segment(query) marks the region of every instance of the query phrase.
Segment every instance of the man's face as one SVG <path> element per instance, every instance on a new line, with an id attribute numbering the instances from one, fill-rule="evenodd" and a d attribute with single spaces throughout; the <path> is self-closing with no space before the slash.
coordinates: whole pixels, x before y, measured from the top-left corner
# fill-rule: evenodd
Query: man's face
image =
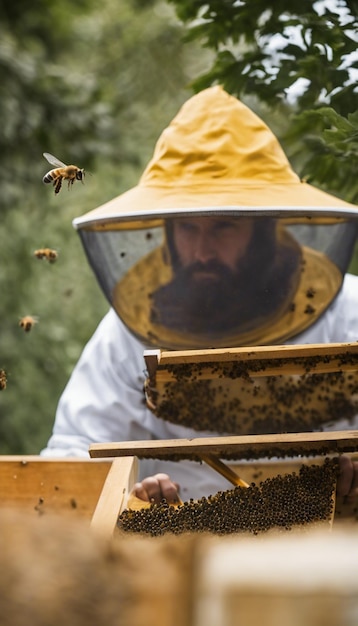
<path id="1" fill-rule="evenodd" d="M 240 261 L 246 254 L 253 232 L 253 221 L 246 218 L 237 219 L 217 217 L 198 217 L 194 218 L 180 218 L 173 221 L 173 241 L 182 269 L 194 268 L 191 275 L 193 281 L 200 283 L 220 280 L 220 272 L 218 268 L 223 267 L 231 273 L 235 274 L 240 265 Z"/>
<path id="2" fill-rule="evenodd" d="M 230 329 L 245 329 L 245 332 L 281 306 L 292 290 L 291 280 L 295 275 L 301 259 L 300 250 L 290 246 L 277 247 L 276 224 L 272 219 L 257 220 L 246 218 L 216 217 L 182 217 L 172 220 L 167 228 L 168 245 L 173 265 L 173 278 L 151 295 L 152 300 L 151 319 L 156 323 L 183 332 L 217 335 Z"/>

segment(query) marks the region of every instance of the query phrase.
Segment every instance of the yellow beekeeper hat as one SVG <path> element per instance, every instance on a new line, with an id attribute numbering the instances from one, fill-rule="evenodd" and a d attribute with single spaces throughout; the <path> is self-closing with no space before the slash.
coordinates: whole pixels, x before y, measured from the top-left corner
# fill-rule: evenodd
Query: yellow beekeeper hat
<path id="1" fill-rule="evenodd" d="M 263 121 L 243 103 L 223 90 L 219 85 L 199 93 L 188 100 L 159 138 L 152 158 L 142 175 L 138 185 L 101 206 L 74 220 L 75 228 L 113 228 L 113 222 L 133 216 L 151 216 L 169 214 L 175 210 L 216 209 L 262 209 L 267 213 L 288 209 L 291 216 L 322 216 L 323 209 L 325 216 L 340 217 L 358 216 L 358 208 L 299 179 L 292 169 L 276 137 Z"/>

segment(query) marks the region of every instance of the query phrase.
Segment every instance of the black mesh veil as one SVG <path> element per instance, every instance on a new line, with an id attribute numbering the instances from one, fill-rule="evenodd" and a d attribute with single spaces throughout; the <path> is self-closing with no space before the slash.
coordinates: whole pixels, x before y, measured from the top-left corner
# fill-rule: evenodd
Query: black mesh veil
<path id="1" fill-rule="evenodd" d="M 281 316 L 284 325 L 286 313 L 300 302 L 299 290 L 310 289 L 316 292 L 317 310 L 310 320 L 304 319 L 304 327 L 314 322 L 324 311 L 338 293 L 351 258 L 357 234 L 357 221 L 329 221 L 319 224 L 301 220 L 251 217 L 255 225 L 254 232 L 260 232 L 260 237 L 253 238 L 247 258 L 240 261 L 238 276 L 232 278 L 219 274 L 218 281 L 204 282 L 198 290 L 198 283 L 190 283 L 190 277 L 180 274 L 181 269 L 176 260 L 177 253 L 169 235 L 180 217 L 171 217 L 155 222 L 143 219 L 134 225 L 130 223 L 101 230 L 80 228 L 79 232 L 88 260 L 107 299 L 128 327 L 145 345 L 170 348 L 220 347 L 232 345 L 245 345 L 250 339 L 250 332 L 254 330 L 250 343 L 268 343 L 257 331 L 258 327 L 267 328 Z M 303 325 L 297 321 L 278 333 L 276 342 L 301 332 Z M 219 228 L 225 227 L 225 220 L 232 220 L 240 232 L 240 216 L 216 216 L 209 218 L 219 223 Z M 315 288 L 314 277 L 316 271 L 320 277 Z M 266 340 L 274 342 L 269 331 Z M 200 319 L 195 325 L 194 317 Z M 184 216 L 189 223 L 191 217 Z"/>

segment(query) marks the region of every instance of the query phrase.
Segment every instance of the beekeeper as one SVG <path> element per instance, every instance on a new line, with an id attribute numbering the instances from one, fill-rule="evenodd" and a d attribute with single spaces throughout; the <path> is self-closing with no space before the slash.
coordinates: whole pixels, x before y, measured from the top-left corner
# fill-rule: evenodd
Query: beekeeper
<path id="1" fill-rule="evenodd" d="M 358 277 L 346 273 L 355 243 L 358 208 L 301 181 L 293 171 L 278 141 L 264 122 L 246 106 L 217 86 L 203 91 L 188 100 L 159 138 L 154 153 L 137 186 L 74 221 L 90 264 L 110 304 L 110 309 L 86 346 L 59 401 L 52 437 L 41 454 L 47 457 L 79 456 L 88 457 L 89 444 L 101 442 L 202 437 L 223 434 L 219 419 L 214 429 L 201 431 L 194 422 L 184 425 L 162 419 L 146 406 L 143 388 L 146 376 L 143 353 L 146 348 L 177 349 L 222 348 L 259 345 L 352 342 L 358 339 Z M 197 498 L 228 488 L 227 480 L 208 467 L 187 461 L 178 462 L 147 460 L 141 462 L 140 479 L 150 476 L 165 477 L 139 483 L 138 492 L 147 497 L 146 484 L 154 496 L 171 495 L 179 484 L 182 499 Z M 358 488 L 358 467 L 346 458 L 339 485 L 342 494 L 354 493 Z M 353 428 L 346 415 L 338 415 L 335 423 L 323 423 L 324 428 Z"/>

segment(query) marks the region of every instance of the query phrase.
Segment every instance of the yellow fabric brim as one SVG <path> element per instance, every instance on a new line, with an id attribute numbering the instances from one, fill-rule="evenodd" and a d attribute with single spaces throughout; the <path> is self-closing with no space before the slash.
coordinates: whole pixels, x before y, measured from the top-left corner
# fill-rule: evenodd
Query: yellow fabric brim
<path id="1" fill-rule="evenodd" d="M 318 189 L 304 182 L 290 183 L 253 183 L 249 184 L 245 181 L 236 180 L 231 183 L 226 180 L 224 185 L 211 184 L 206 181 L 194 186 L 161 186 L 139 185 L 83 216 L 74 220 L 74 227 L 79 228 L 90 228 L 96 230 L 115 229 L 117 221 L 119 229 L 124 227 L 124 221 L 131 218 L 135 220 L 141 218 L 169 217 L 172 212 L 193 210 L 229 212 L 254 210 L 257 216 L 261 210 L 263 215 L 287 217 L 291 220 L 310 217 L 310 222 L 326 223 L 333 219 L 346 219 L 358 216 L 358 208 Z"/>
<path id="2" fill-rule="evenodd" d="M 279 209 L 286 212 L 288 217 L 316 217 L 346 218 L 358 215 L 357 207 L 301 181 L 292 168 L 277 139 L 267 125 L 252 110 L 218 85 L 202 91 L 191 98 L 184 104 L 157 141 L 152 158 L 145 169 L 137 186 L 74 221 L 74 226 L 80 228 L 104 228 L 110 223 L 112 227 L 131 216 L 136 217 L 164 216 L 174 210 L 232 210 L 261 209 L 268 215 L 284 217 L 273 213 Z"/>

